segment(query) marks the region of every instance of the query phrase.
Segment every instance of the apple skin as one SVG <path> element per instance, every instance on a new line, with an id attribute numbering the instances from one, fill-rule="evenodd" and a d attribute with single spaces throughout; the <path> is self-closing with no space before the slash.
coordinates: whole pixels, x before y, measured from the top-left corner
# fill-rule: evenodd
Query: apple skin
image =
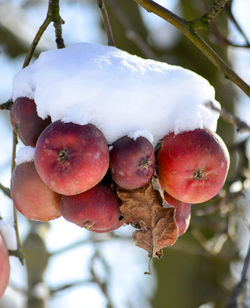
<path id="1" fill-rule="evenodd" d="M 139 137 L 135 140 L 127 136 L 124 136 L 113 143 L 113 147 L 110 152 L 110 169 L 112 177 L 116 184 L 125 189 L 130 190 L 136 189 L 144 186 L 149 183 L 154 172 L 155 168 L 155 158 L 154 149 L 151 143 L 144 137 Z"/>
<path id="2" fill-rule="evenodd" d="M 22 213 L 26 218 L 33 220 L 43 221 L 43 222 L 51 220 L 57 218 L 61 216 L 60 207 L 60 196 L 56 193 L 49 189 L 39 176 L 36 170 L 33 162 L 25 162 L 21 164 L 16 166 L 13 172 L 11 179 L 11 189 L 10 187 L 11 194 L 14 204 L 18 211 Z"/>
<path id="3" fill-rule="evenodd" d="M 204 202 L 215 196 L 220 190 L 224 184 L 227 174 L 229 166 L 229 153 L 222 139 L 216 134 L 204 129 L 198 129 L 191 131 L 187 131 L 176 135 L 172 133 L 164 137 L 162 141 L 161 146 L 157 154 L 157 171 L 161 182 L 165 191 L 174 198 L 183 202 L 194 204 Z"/>
<path id="4" fill-rule="evenodd" d="M 17 134 L 24 144 L 30 146 L 35 147 L 37 140 L 44 128 L 50 124 L 51 122 L 50 118 L 43 119 L 38 116 L 36 109 L 35 101 L 26 97 L 21 97 L 17 98 L 11 107 L 10 114 L 10 120 L 13 128 Z"/>
<path id="5" fill-rule="evenodd" d="M 77 195 L 71 196 L 62 196 L 61 201 L 61 209 L 62 215 L 66 220 L 76 224 L 81 227 L 85 227 L 87 229 L 91 231 L 100 233 L 112 231 L 120 227 L 124 223 L 120 219 L 120 203 L 118 198 L 116 194 L 108 185 L 99 184 L 87 191 Z"/>
<path id="6" fill-rule="evenodd" d="M 7 248 L 3 238 L 0 233 L 0 299 L 1 299 L 8 285 L 10 273 L 10 266 L 8 249 Z"/>
<path id="7" fill-rule="evenodd" d="M 42 179 L 48 186 L 51 190 L 63 195 L 75 195 L 90 189 L 100 182 L 107 172 L 109 165 L 109 150 L 104 136 L 101 131 L 92 124 L 82 125 L 71 123 L 64 123 L 59 120 L 49 125 L 41 134 L 37 142 L 34 161 L 38 173 Z"/>
<path id="8" fill-rule="evenodd" d="M 178 227 L 179 231 L 179 236 L 183 235 L 187 230 L 189 226 L 191 217 L 191 205 L 187 203 L 185 203 L 175 199 L 165 192 L 164 193 L 164 197 L 168 204 L 169 204 L 175 207 L 176 210 L 175 215 L 176 223 Z"/>

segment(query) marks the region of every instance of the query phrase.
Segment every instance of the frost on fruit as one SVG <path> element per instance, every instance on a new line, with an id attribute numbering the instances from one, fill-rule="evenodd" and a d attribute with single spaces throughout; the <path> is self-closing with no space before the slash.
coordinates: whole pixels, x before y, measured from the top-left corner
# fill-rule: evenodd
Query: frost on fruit
<path id="1" fill-rule="evenodd" d="M 120 188 L 117 189 L 118 197 L 122 200 L 122 204 L 120 210 L 124 218 L 124 222 L 133 226 L 138 229 L 134 233 L 134 237 L 136 245 L 144 249 L 148 252 L 150 258 L 154 257 L 158 257 L 162 255 L 162 249 L 174 244 L 178 237 L 178 228 L 175 221 L 175 208 L 164 208 L 162 204 L 162 198 L 159 192 L 153 188 L 152 183 L 150 183 L 146 186 L 132 191 L 127 191 Z"/>

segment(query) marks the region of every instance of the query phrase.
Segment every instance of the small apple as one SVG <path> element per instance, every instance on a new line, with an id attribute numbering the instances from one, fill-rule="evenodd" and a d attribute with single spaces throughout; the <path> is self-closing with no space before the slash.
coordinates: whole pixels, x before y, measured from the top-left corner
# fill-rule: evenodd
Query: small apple
<path id="1" fill-rule="evenodd" d="M 109 165 L 109 150 L 104 136 L 100 130 L 92 124 L 80 125 L 72 123 L 65 123 L 59 120 L 49 125 L 41 134 L 37 142 L 34 161 L 38 173 L 42 179 L 48 186 L 51 190 L 63 195 L 74 195 L 90 189 L 100 182 L 107 172 Z"/>
<path id="2" fill-rule="evenodd" d="M 0 233 L 0 299 L 1 299 L 8 285 L 10 273 L 10 266 L 8 249 L 7 248 L 3 238 Z"/>
<path id="3" fill-rule="evenodd" d="M 88 230 L 99 233 L 104 232 L 112 231 L 120 227 L 123 223 L 120 219 L 120 203 L 118 198 L 116 194 L 108 185 L 99 184 L 87 191 L 77 195 L 71 196 L 62 196 L 61 201 L 61 208 L 62 216 L 67 220 L 78 225 L 78 226 L 87 228 Z"/>
<path id="4" fill-rule="evenodd" d="M 25 162 L 21 164 L 16 166 L 13 172 L 11 180 L 11 194 L 14 204 L 19 212 L 29 219 L 33 220 L 44 221 L 48 221 L 57 218 L 61 216 L 60 207 L 60 196 L 56 193 L 50 190 L 43 181 L 42 181 L 37 172 L 34 165 L 34 162 Z"/>
<path id="5" fill-rule="evenodd" d="M 161 182 L 165 191 L 174 198 L 183 202 L 194 204 L 204 202 L 215 196 L 220 190 L 224 184 L 227 174 L 229 166 L 229 153 L 222 139 L 216 134 L 204 129 L 196 129 L 192 131 L 188 131 L 177 134 L 171 133 L 163 138 L 160 149 L 157 154 L 157 171 Z"/>
<path id="6" fill-rule="evenodd" d="M 10 118 L 12 126 L 15 131 L 25 145 L 29 145 L 35 147 L 37 140 L 44 128 L 50 124 L 51 122 L 50 118 L 42 119 L 37 115 L 36 106 L 35 101 L 26 97 L 21 97 L 17 98 L 11 107 L 10 114 Z"/>
<path id="7" fill-rule="evenodd" d="M 110 168 L 113 180 L 117 183 L 116 184 L 125 189 L 130 190 L 142 187 L 149 183 L 154 172 L 155 166 L 155 160 L 154 149 L 151 143 L 144 137 L 139 137 L 135 140 L 127 136 L 125 136 L 115 141 L 110 152 Z"/>
<path id="8" fill-rule="evenodd" d="M 189 226 L 191 217 L 191 205 L 187 203 L 185 203 L 175 199 L 165 192 L 164 193 L 164 197 L 168 204 L 169 204 L 175 207 L 176 210 L 175 215 L 176 223 L 178 227 L 179 231 L 179 236 L 183 235 L 185 233 Z"/>

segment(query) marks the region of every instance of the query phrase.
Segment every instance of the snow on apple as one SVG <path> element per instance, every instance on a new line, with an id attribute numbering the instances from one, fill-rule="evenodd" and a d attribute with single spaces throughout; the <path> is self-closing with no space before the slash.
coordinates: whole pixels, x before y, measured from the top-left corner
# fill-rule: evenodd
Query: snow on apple
<path id="1" fill-rule="evenodd" d="M 157 61 L 140 58 L 114 47 L 88 43 L 79 43 L 63 49 L 46 51 L 32 64 L 17 73 L 14 79 L 13 90 L 13 104 L 11 112 L 11 122 L 18 135 L 25 145 L 32 145 L 21 150 L 17 157 L 17 165 L 12 176 L 11 193 L 18 209 L 28 218 L 46 221 L 61 216 L 69 221 L 94 232 L 108 232 L 121 226 L 123 222 L 131 224 L 137 228 L 135 237 L 136 245 L 145 249 L 151 257 L 162 255 L 161 249 L 173 244 L 187 229 L 189 224 L 191 204 L 205 202 L 217 194 L 224 184 L 229 166 L 229 156 L 225 144 L 215 133 L 219 114 L 210 108 L 207 103 L 212 102 L 218 109 L 221 105 L 216 101 L 214 89 L 204 78 L 189 70 Z M 165 192 L 165 202 L 162 189 L 154 189 L 153 178 Z M 170 207 L 162 207 L 167 201 Z M 34 207 L 34 201 L 38 206 Z"/>
<path id="2" fill-rule="evenodd" d="M 111 144 L 119 138 L 139 130 L 146 130 L 152 134 L 155 144 L 168 133 L 173 132 L 178 133 L 199 128 L 206 128 L 215 132 L 219 114 L 205 105 L 211 100 L 219 109 L 219 104 L 215 99 L 214 88 L 203 78 L 190 70 L 160 62 L 141 58 L 130 54 L 114 47 L 88 43 L 78 43 L 62 49 L 43 52 L 35 62 L 18 73 L 14 78 L 13 93 L 13 101 L 22 96 L 35 100 L 38 116 L 45 120 L 49 115 L 53 121 L 60 120 L 83 125 L 89 123 L 93 124 L 102 131 L 108 143 Z"/>

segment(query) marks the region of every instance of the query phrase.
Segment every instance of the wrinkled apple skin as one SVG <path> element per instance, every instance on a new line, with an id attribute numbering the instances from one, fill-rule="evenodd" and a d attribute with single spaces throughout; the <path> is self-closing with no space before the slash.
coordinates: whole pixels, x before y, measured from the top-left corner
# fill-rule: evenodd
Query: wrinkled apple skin
<path id="1" fill-rule="evenodd" d="M 189 226 L 191 217 L 191 205 L 187 203 L 185 203 L 175 199 L 165 192 L 164 193 L 164 197 L 168 204 L 169 204 L 175 207 L 176 210 L 175 215 L 176 223 L 178 227 L 179 231 L 179 236 L 183 235 L 187 230 Z"/>
<path id="2" fill-rule="evenodd" d="M 19 212 L 29 219 L 33 220 L 44 221 L 48 221 L 57 218 L 61 216 L 60 207 L 60 196 L 56 193 L 50 190 L 43 181 L 42 181 L 37 172 L 34 165 L 34 162 L 25 162 L 21 164 L 16 166 L 13 172 L 11 180 L 11 194 L 14 204 Z"/>
<path id="3" fill-rule="evenodd" d="M 0 235 L 0 299 L 1 299 L 7 287 L 9 280 L 10 272 L 10 268 L 9 255 L 8 250 L 1 234 Z"/>
<path id="4" fill-rule="evenodd" d="M 139 188 L 149 183 L 154 172 L 155 166 L 155 160 L 154 149 L 151 143 L 147 139 L 143 137 L 139 137 L 135 140 L 127 136 L 124 136 L 113 143 L 113 147 L 110 152 L 110 168 L 113 180 L 121 187 L 128 190 L 131 190 Z"/>
<path id="5" fill-rule="evenodd" d="M 120 227 L 123 223 L 120 219 L 120 203 L 118 198 L 115 192 L 110 189 L 107 185 L 99 184 L 87 191 L 77 195 L 71 196 L 62 196 L 61 201 L 61 208 L 62 216 L 67 220 L 81 227 L 84 227 L 91 231 L 100 233 L 105 232 L 112 231 Z"/>
<path id="6" fill-rule="evenodd" d="M 38 116 L 36 109 L 36 105 L 34 100 L 24 97 L 20 97 L 15 101 L 11 107 L 10 114 L 10 118 L 12 126 L 15 131 L 24 144 L 30 146 L 35 147 L 37 140 L 44 128 L 50 124 L 51 122 L 50 118 L 43 119 Z"/>
<path id="7" fill-rule="evenodd" d="M 38 173 L 42 179 L 48 186 L 51 190 L 63 195 L 74 195 L 90 189 L 100 182 L 107 172 L 109 165 L 109 150 L 104 136 L 101 131 L 92 124 L 82 125 L 71 123 L 64 123 L 60 121 L 56 121 L 49 125 L 41 134 L 37 142 L 34 161 Z"/>
<path id="8" fill-rule="evenodd" d="M 221 189 L 225 181 L 229 166 L 229 156 L 227 148 L 221 138 L 216 134 L 204 129 L 196 129 L 196 130 L 184 132 L 176 135 L 172 133 L 164 137 L 162 141 L 161 146 L 157 154 L 157 171 L 161 182 L 165 191 L 174 198 L 183 202 L 194 204 L 204 202 L 215 196 Z"/>

